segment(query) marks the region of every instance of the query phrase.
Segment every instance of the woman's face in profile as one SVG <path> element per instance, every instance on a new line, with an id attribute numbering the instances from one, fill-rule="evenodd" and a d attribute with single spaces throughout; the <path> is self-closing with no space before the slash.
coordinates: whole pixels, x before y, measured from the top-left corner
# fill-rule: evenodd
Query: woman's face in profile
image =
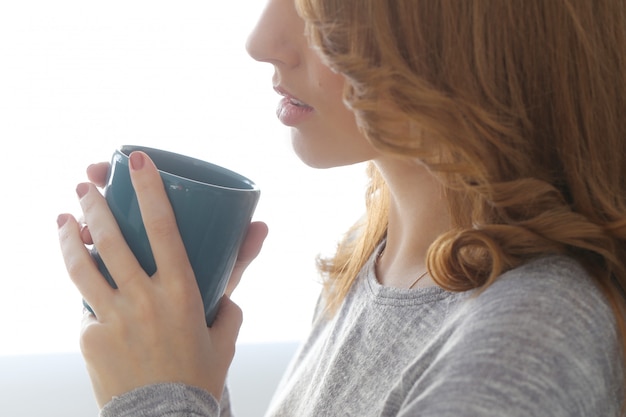
<path id="1" fill-rule="evenodd" d="M 273 87 L 282 98 L 277 109 L 277 115 L 281 122 L 290 127 L 293 148 L 302 161 L 313 167 L 324 168 L 353 164 L 375 158 L 378 154 L 359 130 L 353 113 L 343 103 L 344 77 L 328 68 L 317 53 L 310 48 L 304 33 L 305 24 L 296 11 L 294 0 L 269 0 L 266 8 L 248 39 L 247 46 L 248 53 L 256 60 L 272 64 L 274 68 Z"/>

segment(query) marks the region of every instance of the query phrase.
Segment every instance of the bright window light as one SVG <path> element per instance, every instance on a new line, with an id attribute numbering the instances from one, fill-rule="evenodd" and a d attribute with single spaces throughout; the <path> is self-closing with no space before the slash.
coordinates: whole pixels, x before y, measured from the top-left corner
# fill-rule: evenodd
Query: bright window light
<path id="1" fill-rule="evenodd" d="M 271 89 L 272 67 L 254 62 L 244 51 L 245 40 L 265 2 L 260 0 L 220 1 L 113 1 L 101 2 L 36 0 L 5 2 L 0 7 L 0 137 L 2 141 L 2 232 L 0 306 L 1 355 L 78 351 L 78 334 L 82 310 L 81 298 L 65 272 L 57 242 L 56 215 L 62 212 L 80 213 L 74 192 L 76 183 L 86 180 L 85 169 L 89 163 L 105 160 L 120 144 L 141 144 L 168 149 L 207 160 L 241 172 L 258 183 L 263 192 L 255 218 L 268 222 L 271 231 L 261 256 L 249 270 L 233 297 L 244 310 L 245 321 L 239 338 L 242 343 L 300 340 L 306 333 L 320 288 L 314 264 L 316 253 L 331 251 L 340 236 L 361 213 L 365 179 L 363 165 L 323 171 L 306 168 L 291 151 L 287 129 L 276 120 L 275 108 L 279 98 Z"/>

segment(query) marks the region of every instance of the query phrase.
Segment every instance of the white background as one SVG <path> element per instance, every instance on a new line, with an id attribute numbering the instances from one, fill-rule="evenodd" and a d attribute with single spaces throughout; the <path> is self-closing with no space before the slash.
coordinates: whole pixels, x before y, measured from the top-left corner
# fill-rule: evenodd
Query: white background
<path id="1" fill-rule="evenodd" d="M 56 217 L 61 212 L 79 213 L 74 190 L 77 183 L 85 180 L 84 169 L 89 163 L 108 160 L 113 149 L 122 144 L 143 144 L 184 153 L 231 168 L 255 180 L 263 191 L 255 218 L 268 222 L 271 231 L 261 256 L 249 270 L 233 298 L 243 307 L 245 319 L 240 342 L 288 341 L 301 339 L 306 333 L 320 287 L 314 265 L 316 253 L 330 251 L 343 231 L 361 214 L 365 179 L 362 165 L 322 171 L 305 167 L 290 150 L 288 130 L 276 120 L 275 109 L 278 99 L 271 87 L 271 66 L 254 62 L 245 52 L 244 43 L 264 5 L 264 0 L 214 1 L 76 1 L 21 0 L 0 3 L 0 177 L 2 181 L 0 245 L 0 355 L 78 351 L 78 332 L 82 310 L 81 299 L 65 272 L 57 242 Z"/>

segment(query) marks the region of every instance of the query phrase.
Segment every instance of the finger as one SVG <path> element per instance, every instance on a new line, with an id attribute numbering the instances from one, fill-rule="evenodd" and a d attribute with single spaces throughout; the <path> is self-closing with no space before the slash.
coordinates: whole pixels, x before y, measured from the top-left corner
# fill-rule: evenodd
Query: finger
<path id="1" fill-rule="evenodd" d="M 187 285 L 192 284 L 195 286 L 195 279 L 179 232 L 174 213 L 168 198 L 160 175 L 156 167 L 147 155 L 142 152 L 132 152 L 129 157 L 131 178 L 136 193 L 141 214 L 159 274 L 157 278 L 168 277 L 180 277 L 181 271 L 185 272 L 188 279 L 183 282 Z"/>
<path id="2" fill-rule="evenodd" d="M 85 221 L 89 226 L 89 232 L 98 253 L 117 285 L 120 289 L 138 278 L 146 278 L 147 276 L 129 248 L 104 198 L 92 183 L 83 183 L 78 185 L 77 190 Z"/>
<path id="3" fill-rule="evenodd" d="M 85 245 L 91 245 L 93 244 L 93 240 L 89 231 L 88 225 L 86 224 L 83 216 L 81 216 L 78 220 L 78 222 L 80 226 L 80 234 L 82 238 Z"/>
<path id="4" fill-rule="evenodd" d="M 97 352 L 101 351 L 102 347 L 107 342 L 102 339 L 102 331 L 98 330 L 100 322 L 97 317 L 89 312 L 84 312 L 81 322 L 80 339 L 80 349 L 87 363 L 101 359 L 97 357 Z"/>
<path id="5" fill-rule="evenodd" d="M 222 353 L 226 352 L 229 353 L 232 348 L 232 355 L 234 355 L 234 348 L 243 320 L 243 314 L 241 309 L 227 296 L 223 296 L 220 302 L 220 306 L 215 319 L 211 327 L 211 332 L 214 336 Z"/>
<path id="6" fill-rule="evenodd" d="M 87 245 L 91 245 L 93 244 L 93 240 L 91 234 L 87 225 L 83 224 L 80 228 L 80 232 L 81 238 L 84 244 Z"/>
<path id="7" fill-rule="evenodd" d="M 229 296 L 231 295 L 239 283 L 246 269 L 259 254 L 262 248 L 264 242 L 268 234 L 268 228 L 266 224 L 262 222 L 254 222 L 249 225 L 245 239 L 239 251 L 236 263 L 230 277 L 225 293 Z"/>
<path id="8" fill-rule="evenodd" d="M 80 230 L 78 222 L 70 214 L 62 214 L 57 218 L 59 241 L 61 250 L 66 268 L 71 279 L 85 300 L 96 313 L 107 301 L 108 297 L 111 297 L 114 291 L 103 278 L 99 272 L 88 250 L 84 245 L 80 236 Z"/>
<path id="9" fill-rule="evenodd" d="M 211 359 L 213 359 L 210 371 L 213 377 L 212 381 L 204 387 L 217 398 L 222 394 L 226 377 L 231 363 L 235 354 L 236 341 L 242 324 L 243 318 L 241 309 L 226 296 L 223 296 L 220 302 L 220 306 L 215 319 L 211 327 L 207 329 L 211 343 Z"/>
<path id="10" fill-rule="evenodd" d="M 104 187 L 107 179 L 110 166 L 109 162 L 101 162 L 88 166 L 87 171 L 87 175 L 89 180 L 95 184 L 100 187 Z"/>

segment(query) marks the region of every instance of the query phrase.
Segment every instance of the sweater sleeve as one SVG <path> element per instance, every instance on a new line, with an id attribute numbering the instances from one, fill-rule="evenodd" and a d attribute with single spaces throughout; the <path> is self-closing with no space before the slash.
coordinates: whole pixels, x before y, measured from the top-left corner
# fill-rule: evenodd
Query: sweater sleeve
<path id="1" fill-rule="evenodd" d="M 224 409 L 224 413 L 220 413 L 221 408 L 215 398 L 206 391 L 195 387 L 173 383 L 164 383 L 141 387 L 113 399 L 103 407 L 100 413 L 100 417 L 152 417 L 156 416 L 163 417 L 230 417 L 230 407 L 228 403 L 228 395 L 226 391 L 222 402 Z"/>
<path id="2" fill-rule="evenodd" d="M 567 268 L 557 276 L 527 269 L 522 276 L 503 276 L 500 281 L 472 300 L 461 314 L 446 343 L 430 351 L 433 360 L 426 369 L 413 369 L 409 371 L 387 405 L 385 416 L 457 417 L 536 416 L 573 417 L 618 416 L 623 397 L 623 369 L 613 313 L 605 299 L 581 270 Z"/>

